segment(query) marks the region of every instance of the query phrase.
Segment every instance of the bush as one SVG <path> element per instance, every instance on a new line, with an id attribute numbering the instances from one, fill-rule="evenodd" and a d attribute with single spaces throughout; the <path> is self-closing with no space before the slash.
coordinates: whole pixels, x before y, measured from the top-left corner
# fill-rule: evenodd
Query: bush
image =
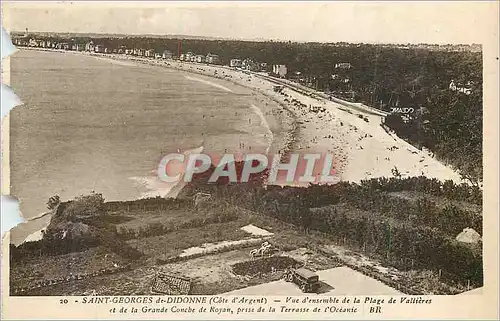
<path id="1" fill-rule="evenodd" d="M 82 218 L 89 218 L 105 213 L 104 200 L 103 195 L 93 192 L 89 195 L 82 195 L 69 202 L 63 203 L 58 208 L 58 210 L 52 218 L 49 227 L 49 229 L 61 223 L 68 222 L 77 222 L 82 220 Z"/>
<path id="2" fill-rule="evenodd" d="M 60 202 L 60 197 L 57 195 L 53 195 L 55 196 L 50 197 L 47 203 L 47 208 L 51 210 L 52 210 L 58 206 L 56 205 L 59 205 L 61 201 Z"/>

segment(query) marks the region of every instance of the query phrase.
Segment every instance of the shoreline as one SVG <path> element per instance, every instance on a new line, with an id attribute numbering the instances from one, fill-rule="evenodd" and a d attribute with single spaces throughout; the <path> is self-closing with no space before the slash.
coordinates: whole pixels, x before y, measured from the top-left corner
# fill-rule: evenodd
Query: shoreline
<path id="1" fill-rule="evenodd" d="M 387 113 L 362 104 L 344 101 L 340 99 L 328 100 L 322 94 L 311 89 L 300 88 L 296 85 L 284 80 L 251 72 L 246 72 L 226 66 L 170 60 L 134 57 L 115 54 L 89 54 L 91 56 L 142 63 L 152 66 L 158 66 L 196 74 L 230 82 L 258 92 L 272 100 L 287 112 L 293 121 L 284 140 L 284 148 L 279 150 L 287 156 L 291 153 L 334 153 L 334 164 L 338 180 L 359 183 L 365 179 L 381 177 L 393 177 L 394 169 L 401 173 L 401 177 L 424 176 L 442 181 L 451 180 L 458 184 L 464 182 L 458 172 L 435 158 L 429 152 L 420 150 L 392 133 L 388 133 L 381 125 L 383 118 Z M 273 87 L 277 82 L 284 85 L 283 95 L 273 91 Z"/>
<path id="2" fill-rule="evenodd" d="M 285 155 L 289 154 L 290 150 L 293 146 L 294 139 L 291 138 L 296 131 L 297 128 L 295 116 L 286 106 L 274 97 L 270 96 L 264 92 L 250 86 L 246 86 L 240 82 L 231 80 L 223 77 L 217 77 L 195 70 L 191 70 L 187 68 L 152 63 L 146 59 L 142 60 L 136 59 L 123 59 L 122 57 L 110 55 L 100 55 L 83 52 L 75 52 L 59 50 L 53 50 L 37 48 L 21 48 L 25 50 L 80 55 L 108 61 L 110 63 L 118 63 L 124 66 L 135 66 L 139 64 L 146 66 L 167 68 L 190 74 L 198 75 L 224 81 L 259 93 L 276 104 L 279 108 L 271 106 L 264 111 L 265 106 L 257 106 L 249 104 L 248 108 L 262 120 L 264 128 L 271 132 L 273 138 L 268 145 L 267 152 L 285 151 Z M 27 242 L 36 241 L 42 236 L 41 232 L 49 226 L 51 219 L 52 212 L 44 212 L 29 218 L 23 217 L 25 220 L 22 224 L 25 229 L 27 224 L 37 224 L 48 219 L 42 227 L 35 230 L 28 234 L 22 239 L 13 240 L 11 236 L 10 243 L 17 245 Z M 173 186 L 171 190 L 164 196 L 167 198 L 174 197 L 180 190 L 175 193 L 176 186 Z M 152 196 L 144 195 L 140 195 L 132 199 L 148 198 Z M 277 109 L 282 109 L 284 113 L 273 113 Z M 270 127 L 268 123 L 270 120 L 274 125 Z M 149 194 L 147 192 L 142 194 Z M 126 201 L 126 199 L 121 200 Z"/>
<path id="3" fill-rule="evenodd" d="M 294 84 L 289 81 L 251 72 L 247 73 L 227 66 L 163 59 L 145 58 L 120 54 L 110 54 L 68 51 L 57 49 L 22 47 L 22 49 L 29 50 L 81 55 L 133 65 L 137 63 L 150 66 L 167 68 L 220 80 L 258 92 L 280 106 L 286 113 L 283 122 L 289 127 L 286 134 L 279 138 L 283 139 L 282 148 L 276 147 L 274 149 L 286 155 L 293 152 L 335 153 L 340 180 L 359 182 L 364 179 L 393 176 L 392 169 L 397 168 L 403 178 L 422 175 L 442 181 L 450 179 L 457 183 L 464 182 L 457 171 L 438 160 L 430 152 L 420 150 L 393 134 L 388 132 L 381 126 L 382 118 L 386 113 L 362 104 L 345 101 L 340 99 L 328 100 L 319 92 Z M 284 96 L 274 92 L 273 87 L 277 82 L 284 85 Z M 362 140 L 372 140 L 369 145 L 363 144 Z M 363 168 L 370 169 L 363 173 L 359 173 Z M 364 137 L 352 138 L 364 133 Z M 330 135 L 320 137 L 329 131 Z M 396 161 L 390 158 L 396 155 Z M 269 115 L 267 110 L 264 114 Z M 365 151 L 368 146 L 369 152 Z"/>
<path id="4" fill-rule="evenodd" d="M 219 65 L 211 65 L 202 63 L 186 62 L 182 62 L 174 60 L 156 59 L 143 58 L 134 56 L 128 56 L 121 54 L 107 54 L 73 51 L 67 51 L 59 49 L 53 49 L 22 47 L 22 49 L 45 52 L 53 52 L 86 56 L 109 61 L 111 63 L 116 62 L 123 63 L 124 66 L 134 66 L 135 63 L 152 67 L 157 67 L 170 69 L 211 78 L 225 82 L 251 90 L 260 94 L 271 100 L 281 108 L 287 114 L 277 116 L 272 108 L 263 112 L 259 106 L 254 106 L 260 109 L 267 121 L 271 121 L 279 119 L 281 121 L 279 127 L 283 129 L 285 133 L 280 132 L 273 132 L 274 139 L 268 149 L 268 152 L 282 153 L 282 160 L 288 160 L 290 153 L 294 151 L 300 128 L 296 113 L 290 109 L 286 102 L 280 100 L 281 96 L 272 90 L 273 84 L 266 80 L 263 81 L 254 75 L 245 75 L 244 77 L 242 72 L 231 67 Z M 252 80 L 252 85 L 244 81 L 249 76 L 255 80 L 259 80 L 269 88 L 258 88 Z M 239 81 L 234 79 L 240 76 Z M 224 76 L 220 75 L 220 70 Z M 248 108 L 253 108 L 250 104 Z"/>
<path id="5" fill-rule="evenodd" d="M 450 179 L 457 183 L 463 182 L 459 174 L 452 169 L 441 163 L 427 152 L 419 150 L 400 138 L 385 131 L 381 126 L 381 115 L 368 110 L 363 110 L 323 98 L 312 90 L 304 92 L 285 85 L 282 94 L 274 92 L 273 88 L 275 84 L 262 75 L 255 73 L 248 73 L 225 66 L 168 60 L 143 58 L 114 54 L 100 54 L 36 48 L 21 48 L 27 50 L 51 52 L 89 56 L 125 65 L 139 64 L 154 67 L 161 67 L 232 83 L 237 86 L 241 86 L 261 94 L 276 104 L 280 108 L 262 106 L 261 113 L 267 119 L 272 118 L 282 130 L 277 132 L 272 131 L 274 138 L 268 149 L 269 152 L 281 152 L 285 161 L 291 153 L 330 153 L 334 155 L 334 165 L 338 181 L 346 181 L 358 183 L 365 179 L 381 177 L 393 177 L 394 169 L 401 173 L 402 178 L 422 175 L 442 181 Z"/>

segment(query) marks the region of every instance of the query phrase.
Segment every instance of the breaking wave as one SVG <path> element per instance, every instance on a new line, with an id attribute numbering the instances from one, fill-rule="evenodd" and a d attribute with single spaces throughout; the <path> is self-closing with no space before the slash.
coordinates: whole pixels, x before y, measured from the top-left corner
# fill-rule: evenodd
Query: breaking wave
<path id="1" fill-rule="evenodd" d="M 211 86 L 224 90 L 228 92 L 233 92 L 232 90 L 224 86 L 201 78 L 189 76 L 185 75 L 187 76 L 184 77 L 190 80 L 197 81 Z"/>

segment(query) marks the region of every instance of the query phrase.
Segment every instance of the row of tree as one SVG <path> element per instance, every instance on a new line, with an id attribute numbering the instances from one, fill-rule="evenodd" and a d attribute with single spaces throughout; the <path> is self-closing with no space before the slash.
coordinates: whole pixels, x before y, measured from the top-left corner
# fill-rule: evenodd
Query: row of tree
<path id="1" fill-rule="evenodd" d="M 388 192 L 411 191 L 439 197 L 444 197 L 451 200 L 463 201 L 482 206 L 483 200 L 482 191 L 478 186 L 474 186 L 464 183 L 459 184 L 455 183 L 451 180 L 447 180 L 443 182 L 435 178 L 428 178 L 424 176 L 418 176 L 414 177 L 401 178 L 393 177 L 389 178 L 383 177 L 370 179 L 361 181 L 361 187 L 370 190 L 379 190 Z M 355 188 L 356 188 L 357 184 L 349 184 Z"/>

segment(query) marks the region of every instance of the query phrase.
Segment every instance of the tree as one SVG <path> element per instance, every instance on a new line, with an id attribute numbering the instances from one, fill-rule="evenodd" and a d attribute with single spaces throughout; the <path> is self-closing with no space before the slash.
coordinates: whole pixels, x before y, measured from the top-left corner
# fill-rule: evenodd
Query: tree
<path id="1" fill-rule="evenodd" d="M 401 179 L 401 174 L 397 167 L 395 165 L 393 169 L 391 169 L 392 174 L 394 177 L 399 179 L 400 177 Z"/>
<path id="2" fill-rule="evenodd" d="M 60 202 L 60 197 L 57 195 L 53 195 L 55 196 L 50 197 L 47 203 L 47 207 L 49 210 L 53 210 L 55 208 L 59 205 L 61 201 Z"/>

